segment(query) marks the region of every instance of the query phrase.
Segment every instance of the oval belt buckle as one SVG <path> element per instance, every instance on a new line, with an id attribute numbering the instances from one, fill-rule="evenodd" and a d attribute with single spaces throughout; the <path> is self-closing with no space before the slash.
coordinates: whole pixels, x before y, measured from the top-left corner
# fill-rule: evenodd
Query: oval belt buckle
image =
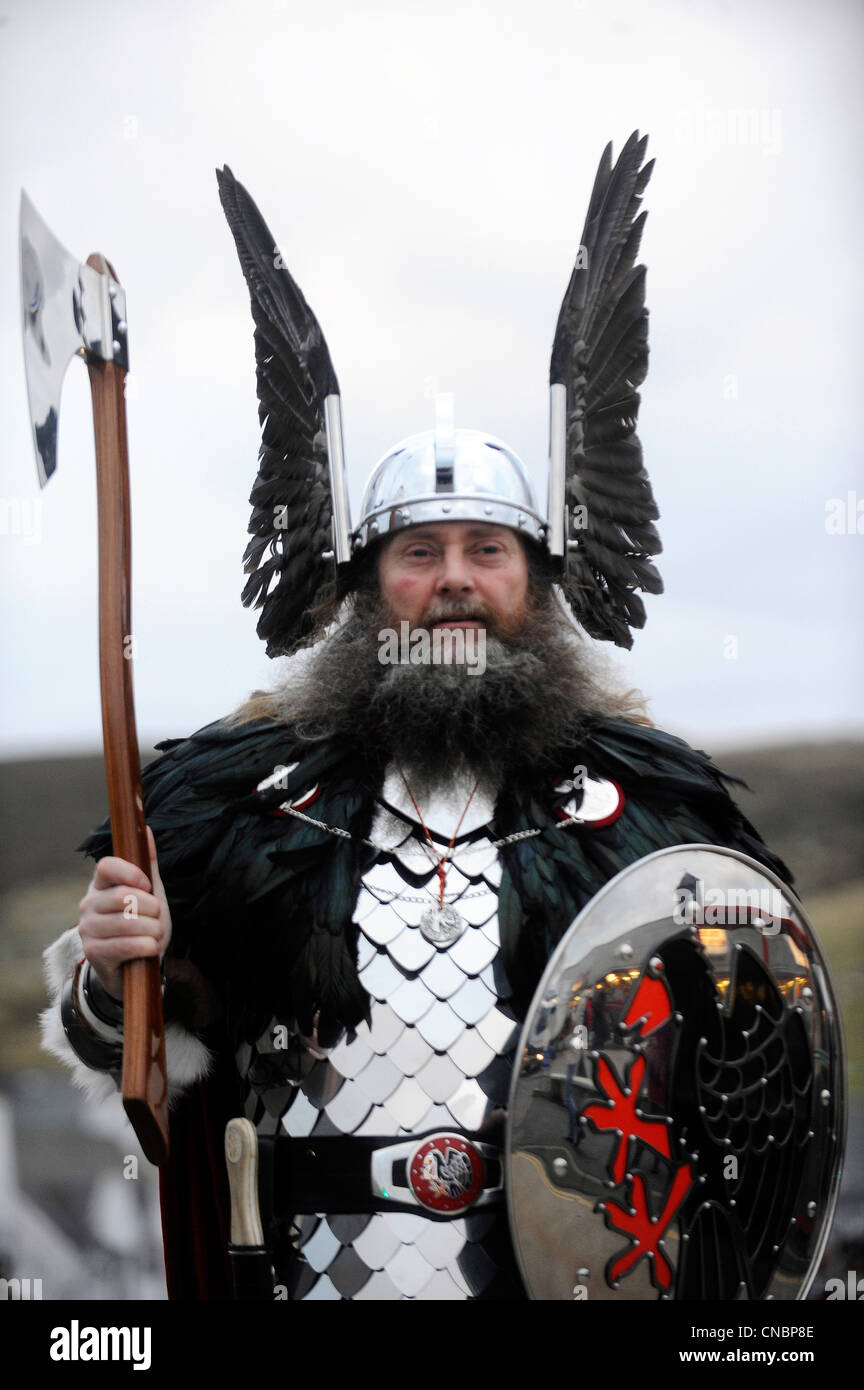
<path id="1" fill-rule="evenodd" d="M 494 1145 L 473 1142 L 459 1133 L 439 1132 L 391 1145 L 385 1145 L 371 1154 L 371 1185 L 373 1194 L 386 1203 L 420 1206 L 442 1218 L 457 1217 L 470 1207 L 491 1205 L 503 1200 L 503 1172 L 495 1186 L 487 1186 L 487 1159 L 500 1161 L 500 1150 Z"/>

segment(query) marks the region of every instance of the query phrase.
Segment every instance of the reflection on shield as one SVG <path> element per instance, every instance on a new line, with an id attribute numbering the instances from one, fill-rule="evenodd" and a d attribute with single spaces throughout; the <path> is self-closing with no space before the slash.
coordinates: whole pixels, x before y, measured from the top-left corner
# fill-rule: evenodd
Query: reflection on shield
<path id="1" fill-rule="evenodd" d="M 617 876 L 579 915 L 546 970 L 523 1030 L 520 1068 L 514 1079 L 508 1126 L 507 1182 L 514 1241 L 530 1296 L 541 1299 L 792 1299 L 804 1297 L 825 1243 L 836 1196 L 843 1136 L 843 1079 L 841 1039 L 827 973 L 810 925 L 798 902 L 771 873 L 740 853 L 703 846 L 683 846 L 651 855 Z"/>

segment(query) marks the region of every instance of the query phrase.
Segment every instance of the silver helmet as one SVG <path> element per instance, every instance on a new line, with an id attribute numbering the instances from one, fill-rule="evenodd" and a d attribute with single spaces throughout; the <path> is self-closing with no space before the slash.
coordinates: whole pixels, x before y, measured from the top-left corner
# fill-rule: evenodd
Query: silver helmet
<path id="1" fill-rule="evenodd" d="M 524 464 L 504 442 L 474 429 L 443 430 L 439 428 L 409 437 L 392 447 L 377 464 L 366 485 L 361 505 L 361 519 L 352 539 L 356 551 L 400 528 L 423 523 L 468 520 L 508 526 L 542 544 L 548 529 L 539 511 Z"/>
<path id="2" fill-rule="evenodd" d="M 345 477 L 339 385 L 320 325 L 274 247 L 275 241 L 251 198 L 227 168 L 218 173 L 220 194 L 250 291 L 255 333 L 262 440 L 245 563 L 244 604 L 262 608 L 258 631 L 272 656 L 291 651 L 315 632 L 314 610 L 335 578 L 343 594 L 356 582 L 355 556 L 396 529 L 424 522 L 469 519 L 508 525 L 548 551 L 574 617 L 591 636 L 630 647 L 632 629 L 644 625 L 645 609 L 636 591 L 662 592 L 662 582 L 649 557 L 662 549 L 653 521 L 658 515 L 636 431 L 640 385 L 647 372 L 647 313 L 644 296 L 645 267 L 635 264 L 644 218 L 638 207 L 654 162 L 643 164 L 647 140 L 633 133 L 613 166 L 610 144 L 601 159 L 574 268 L 560 311 L 551 354 L 548 519 L 539 512 L 524 467 L 511 449 L 489 434 L 443 426 L 396 444 L 380 461 L 366 486 L 358 528 L 352 530 Z"/>

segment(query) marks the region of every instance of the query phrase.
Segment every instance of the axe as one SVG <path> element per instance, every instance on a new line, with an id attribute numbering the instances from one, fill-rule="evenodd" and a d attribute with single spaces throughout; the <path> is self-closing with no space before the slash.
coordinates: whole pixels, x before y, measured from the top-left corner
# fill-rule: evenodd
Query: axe
<path id="1" fill-rule="evenodd" d="M 131 659 L 131 536 L 127 441 L 124 387 L 128 358 L 125 294 L 110 263 L 98 253 L 82 265 L 63 248 L 22 190 L 20 217 L 20 246 L 24 353 L 32 429 L 40 485 L 44 487 L 56 469 L 58 417 L 63 377 L 72 355 L 83 357 L 88 366 L 93 408 L 97 478 L 100 678 L 104 748 L 113 852 L 150 874 L 133 697 Z M 168 1157 L 167 1091 L 159 961 L 149 958 L 129 962 L 124 969 L 124 1041 L 122 1087 L 123 1104 L 148 1160 L 160 1166 Z"/>

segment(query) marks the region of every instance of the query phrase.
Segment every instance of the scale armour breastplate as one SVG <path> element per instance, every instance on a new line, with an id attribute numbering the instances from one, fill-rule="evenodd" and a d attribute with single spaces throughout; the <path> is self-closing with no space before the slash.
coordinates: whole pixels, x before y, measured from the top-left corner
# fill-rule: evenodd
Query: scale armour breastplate
<path id="1" fill-rule="evenodd" d="M 281 1132 L 296 1140 L 351 1135 L 397 1141 L 442 1131 L 478 1136 L 493 1114 L 505 1108 L 519 1024 L 507 1001 L 511 991 L 499 959 L 497 899 L 501 868 L 487 829 L 494 799 L 477 788 L 448 862 L 444 898 L 465 925 L 450 942 L 429 940 L 420 927 L 425 913 L 432 935 L 441 886 L 434 856 L 399 777 L 387 778 L 370 837 L 380 852 L 363 877 L 354 915 L 358 928 L 358 974 L 371 999 L 370 1021 L 345 1034 L 327 1054 L 315 1056 L 276 1020 L 254 1045 L 241 1047 L 237 1062 L 248 1087 L 247 1113 L 263 1136 Z M 423 1210 L 300 1215 L 285 1223 L 285 1238 L 275 1253 L 276 1271 L 288 1298 L 304 1300 L 460 1299 L 523 1296 L 515 1272 L 504 1204 L 500 1202 L 444 1221 Z M 454 787 L 453 796 L 422 809 L 439 857 L 446 849 L 471 792 L 472 782 Z M 488 1139 L 501 1143 L 503 1125 Z"/>

